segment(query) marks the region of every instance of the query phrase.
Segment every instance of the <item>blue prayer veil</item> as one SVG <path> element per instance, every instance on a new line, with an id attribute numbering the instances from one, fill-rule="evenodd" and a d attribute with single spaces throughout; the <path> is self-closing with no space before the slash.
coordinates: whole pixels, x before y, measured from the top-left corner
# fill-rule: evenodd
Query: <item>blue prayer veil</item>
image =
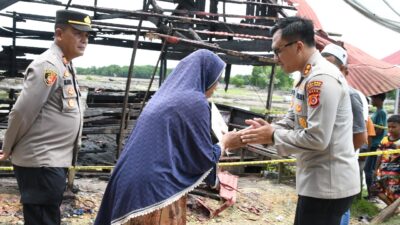
<path id="1" fill-rule="evenodd" d="M 169 205 L 191 191 L 204 180 L 218 161 L 220 154 L 220 149 L 211 142 L 210 108 L 204 93 L 217 82 L 223 72 L 225 64 L 217 55 L 207 50 L 198 50 L 182 59 L 151 99 L 146 106 L 138 119 L 135 127 L 125 145 L 122 153 L 114 169 L 108 184 L 95 222 L 96 225 L 115 224 L 122 224 L 128 222 L 132 218 L 150 213 Z"/>

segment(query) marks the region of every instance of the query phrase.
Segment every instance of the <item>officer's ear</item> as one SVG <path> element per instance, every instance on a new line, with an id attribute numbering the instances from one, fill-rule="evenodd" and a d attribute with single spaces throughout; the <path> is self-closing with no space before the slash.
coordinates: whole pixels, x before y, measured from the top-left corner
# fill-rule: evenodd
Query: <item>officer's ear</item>
<path id="1" fill-rule="evenodd" d="M 58 40 L 58 42 L 61 38 L 62 34 L 62 29 L 60 28 L 56 28 L 55 31 L 55 35 L 54 35 L 56 40 Z"/>
<path id="2" fill-rule="evenodd" d="M 296 48 L 297 52 L 302 52 L 304 48 L 304 43 L 301 41 L 297 41 L 296 44 Z"/>
<path id="3" fill-rule="evenodd" d="M 341 65 L 339 69 L 340 69 L 340 70 L 344 76 L 347 76 L 349 72 L 348 69 L 349 68 L 345 65 Z"/>
<path id="4" fill-rule="evenodd" d="M 67 29 L 67 26 L 63 24 L 56 24 L 55 27 L 55 35 L 54 35 L 56 40 L 59 41 L 61 40 L 63 32 Z"/>

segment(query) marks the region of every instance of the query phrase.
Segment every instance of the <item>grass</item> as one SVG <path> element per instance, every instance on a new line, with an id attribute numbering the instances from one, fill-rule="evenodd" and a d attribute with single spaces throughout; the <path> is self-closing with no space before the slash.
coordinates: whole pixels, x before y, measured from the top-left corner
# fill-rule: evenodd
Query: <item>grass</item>
<path id="1" fill-rule="evenodd" d="M 87 75 L 86 77 L 85 75 L 85 79 L 88 80 L 92 81 L 95 80 L 92 76 Z"/>
<path id="2" fill-rule="evenodd" d="M 0 90 L 0 99 L 8 99 L 8 92 L 3 90 Z"/>
<path id="3" fill-rule="evenodd" d="M 242 95 L 248 96 L 246 95 L 251 95 L 255 94 L 253 90 L 249 90 L 245 88 L 235 88 L 229 87 L 229 89 L 225 92 L 224 88 L 219 88 L 216 90 L 216 94 L 221 95 L 239 95 L 244 96 Z"/>
<path id="4" fill-rule="evenodd" d="M 378 215 L 381 211 L 381 209 L 374 203 L 368 201 L 364 199 L 360 199 L 356 198 L 353 202 L 351 208 L 351 217 L 355 218 L 356 219 L 360 217 L 361 216 L 366 216 L 366 215 L 371 219 Z M 386 221 L 380 224 L 384 225 L 399 225 L 400 223 L 400 215 L 397 215 L 390 218 Z M 362 197 L 363 196 L 367 196 L 367 194 L 366 189 L 363 189 Z"/>
<path id="5" fill-rule="evenodd" d="M 357 218 L 364 215 L 368 215 L 368 217 L 372 218 L 378 214 L 380 210 L 375 204 L 368 201 L 364 199 L 355 199 L 351 207 L 351 216 Z"/>
<path id="6" fill-rule="evenodd" d="M 273 115 L 276 114 L 285 114 L 287 111 L 287 109 L 283 108 L 274 108 L 269 111 L 269 113 Z M 267 112 L 267 110 L 263 107 L 250 107 L 250 111 L 261 114 L 266 114 Z"/>

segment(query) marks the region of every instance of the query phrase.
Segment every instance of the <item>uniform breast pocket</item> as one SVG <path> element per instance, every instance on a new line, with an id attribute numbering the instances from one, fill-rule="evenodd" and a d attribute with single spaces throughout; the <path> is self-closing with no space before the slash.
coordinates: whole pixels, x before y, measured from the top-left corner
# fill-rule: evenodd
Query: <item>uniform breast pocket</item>
<path id="1" fill-rule="evenodd" d="M 62 90 L 63 94 L 62 92 L 62 112 L 77 112 L 79 106 L 77 100 L 77 95 L 73 85 L 65 85 Z"/>

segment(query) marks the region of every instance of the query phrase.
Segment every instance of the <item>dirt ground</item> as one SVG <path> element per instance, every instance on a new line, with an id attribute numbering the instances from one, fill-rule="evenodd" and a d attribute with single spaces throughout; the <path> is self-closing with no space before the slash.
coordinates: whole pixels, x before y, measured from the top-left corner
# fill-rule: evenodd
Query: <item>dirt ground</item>
<path id="1" fill-rule="evenodd" d="M 236 224 L 292 224 L 296 201 L 296 196 L 293 185 L 276 184 L 272 181 L 261 177 L 254 176 L 240 177 L 238 186 L 237 201 L 235 205 L 225 210 L 218 216 L 212 219 L 208 219 L 205 214 L 197 210 L 188 209 L 187 213 L 188 225 L 207 224 L 231 225 Z M 75 201 L 68 200 L 64 202 L 62 206 L 63 224 L 84 225 L 93 224 L 101 199 L 102 194 L 106 186 L 106 182 L 95 178 L 82 178 L 76 180 L 76 187 L 80 190 Z M 22 224 L 22 215 L 16 183 L 14 178 L 1 178 L 0 191 L 0 201 L 4 203 L 0 207 L 0 224 Z M 223 203 L 209 198 L 200 197 L 210 208 L 215 209 Z"/>
<path id="2" fill-rule="evenodd" d="M 277 184 L 275 180 L 268 179 L 254 175 L 249 176 L 243 176 L 239 178 L 237 200 L 233 206 L 227 209 L 215 218 L 209 219 L 201 210 L 188 208 L 187 215 L 188 225 L 199 225 L 203 224 L 212 225 L 273 225 L 288 225 L 293 224 L 294 215 L 297 198 L 295 191 L 293 181 L 288 184 Z M 79 191 L 76 195 L 76 200 L 65 200 L 61 206 L 62 212 L 62 225 L 88 225 L 93 224 L 101 199 L 103 193 L 106 186 L 106 182 L 97 178 L 78 178 L 75 183 Z M 4 225 L 23 224 L 23 219 L 16 182 L 14 178 L 0 178 L 0 224 Z M 223 203 L 209 198 L 201 197 L 208 207 L 215 209 Z M 355 219 L 350 224 L 360 224 Z"/>

